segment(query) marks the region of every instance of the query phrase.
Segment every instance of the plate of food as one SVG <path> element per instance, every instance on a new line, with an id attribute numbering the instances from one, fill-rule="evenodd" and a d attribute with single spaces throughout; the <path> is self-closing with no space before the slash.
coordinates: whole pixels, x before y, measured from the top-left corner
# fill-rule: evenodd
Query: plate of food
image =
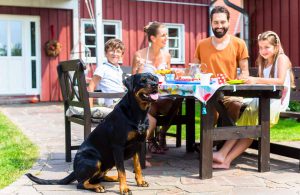
<path id="1" fill-rule="evenodd" d="M 173 84 L 200 84 L 200 80 L 193 80 L 195 81 L 189 80 L 191 81 L 183 80 L 174 80 L 172 81 L 166 81 L 166 83 Z"/>
<path id="2" fill-rule="evenodd" d="M 167 83 L 172 84 L 200 84 L 200 80 L 195 78 L 193 78 L 190 76 L 182 76 L 178 79 L 172 80 L 166 80 Z"/>
<path id="3" fill-rule="evenodd" d="M 226 82 L 231 85 L 244 84 L 245 82 L 245 80 L 242 80 L 237 79 L 233 80 L 230 80 Z"/>
<path id="4" fill-rule="evenodd" d="M 158 69 L 160 70 L 156 70 L 155 73 L 158 74 L 163 75 L 167 74 L 171 74 L 172 72 L 172 70 L 170 69 Z"/>

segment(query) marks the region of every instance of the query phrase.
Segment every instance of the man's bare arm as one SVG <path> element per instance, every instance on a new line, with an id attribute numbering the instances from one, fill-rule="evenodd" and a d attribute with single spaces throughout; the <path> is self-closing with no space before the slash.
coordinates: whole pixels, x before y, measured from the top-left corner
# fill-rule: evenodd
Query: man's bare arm
<path id="1" fill-rule="evenodd" d="M 245 79 L 249 77 L 249 73 L 248 62 L 248 58 L 244 59 L 239 61 L 239 66 L 241 71 L 239 77 L 238 75 L 238 79 Z"/>

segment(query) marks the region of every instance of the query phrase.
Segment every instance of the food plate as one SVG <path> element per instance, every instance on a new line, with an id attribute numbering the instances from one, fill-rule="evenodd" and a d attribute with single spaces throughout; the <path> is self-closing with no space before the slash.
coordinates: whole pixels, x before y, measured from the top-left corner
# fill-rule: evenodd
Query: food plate
<path id="1" fill-rule="evenodd" d="M 185 81 L 177 80 L 174 80 L 170 81 L 166 81 L 166 83 L 171 84 L 200 84 L 200 81 L 199 80 L 197 81 L 198 80 L 194 81 Z"/>
<path id="2" fill-rule="evenodd" d="M 237 80 L 231 80 L 227 81 L 228 84 L 235 85 L 240 84 L 244 84 L 245 81 L 243 80 L 239 80 L 235 79 Z"/>

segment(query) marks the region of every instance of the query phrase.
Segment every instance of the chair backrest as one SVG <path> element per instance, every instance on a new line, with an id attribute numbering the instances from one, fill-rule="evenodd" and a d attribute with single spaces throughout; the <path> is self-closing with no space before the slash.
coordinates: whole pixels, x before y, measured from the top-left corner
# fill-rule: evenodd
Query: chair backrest
<path id="1" fill-rule="evenodd" d="M 120 66 L 123 72 L 123 76 L 122 74 L 123 79 L 125 79 L 131 75 L 132 73 L 132 67 L 131 66 L 127 66 L 121 65 L 123 66 Z"/>
<path id="2" fill-rule="evenodd" d="M 68 110 L 70 106 L 78 107 L 83 108 L 84 112 L 84 117 L 87 118 L 91 118 L 91 114 L 89 102 L 89 95 L 87 89 L 84 71 L 85 68 L 82 61 L 78 59 L 75 60 L 63 61 L 58 64 L 57 70 L 60 84 L 63 98 L 64 102 L 65 112 Z"/>
<path id="3" fill-rule="evenodd" d="M 296 87 L 291 90 L 291 93 L 290 100 L 299 101 L 300 101 L 300 67 L 294 67 L 292 68 L 294 75 L 295 83 Z M 249 70 L 250 75 L 253 76 L 258 76 L 258 69 L 253 67 L 250 67 Z"/>

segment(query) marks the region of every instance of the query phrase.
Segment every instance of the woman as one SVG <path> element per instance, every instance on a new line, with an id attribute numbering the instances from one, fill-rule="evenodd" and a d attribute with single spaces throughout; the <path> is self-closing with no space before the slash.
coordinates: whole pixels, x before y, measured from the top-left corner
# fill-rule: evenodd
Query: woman
<path id="1" fill-rule="evenodd" d="M 149 46 L 137 51 L 134 56 L 133 61 L 132 74 L 147 72 L 155 74 L 155 71 L 161 69 L 170 69 L 170 65 L 171 57 L 168 52 L 163 50 L 167 43 L 168 39 L 167 29 L 166 29 L 165 25 L 159 22 L 153 22 L 148 25 L 144 27 L 144 31 L 147 35 Z M 161 114 L 166 115 L 172 107 L 177 105 L 174 104 L 175 100 L 171 98 L 164 97 L 160 97 L 156 102 L 152 104 L 148 114 L 149 123 L 148 134 L 147 132 L 148 149 L 151 153 L 162 154 L 164 153 L 164 150 L 169 150 L 166 146 L 166 132 L 171 125 L 163 126 L 159 134 L 159 145 L 154 137 L 154 129 L 155 131 L 157 121 L 155 117 Z"/>
<path id="2" fill-rule="evenodd" d="M 247 84 L 259 84 L 282 85 L 284 86 L 283 95 L 281 99 L 271 99 L 270 106 L 270 122 L 271 126 L 278 123 L 280 112 L 285 111 L 288 107 L 290 96 L 290 89 L 294 84 L 293 74 L 291 70 L 291 63 L 288 57 L 284 54 L 279 37 L 274 31 L 266 31 L 258 36 L 259 55 L 256 61 L 259 72 L 259 77 L 249 77 L 246 81 Z M 247 139 L 231 140 L 226 141 L 223 147 L 217 152 L 213 153 L 213 168 L 219 168 L 228 169 L 232 161 L 247 149 L 251 144 L 253 140 L 245 138 Z M 248 105 L 237 122 L 237 126 L 258 125 L 258 99 L 254 98 Z"/>

